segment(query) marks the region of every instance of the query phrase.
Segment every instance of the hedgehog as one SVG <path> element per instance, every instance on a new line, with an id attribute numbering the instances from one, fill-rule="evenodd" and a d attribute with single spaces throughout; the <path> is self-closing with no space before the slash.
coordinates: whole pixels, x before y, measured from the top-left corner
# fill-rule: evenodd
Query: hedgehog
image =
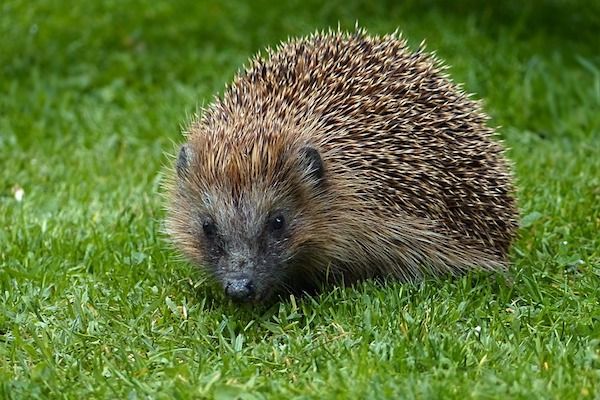
<path id="1" fill-rule="evenodd" d="M 412 282 L 431 276 L 455 276 L 471 270 L 506 271 L 509 247 L 517 229 L 516 201 L 510 166 L 503 147 L 480 104 L 450 79 L 442 62 L 422 46 L 412 52 L 399 32 L 376 37 L 359 28 L 352 32 L 330 31 L 290 40 L 251 59 L 220 96 L 200 111 L 184 131 L 186 140 L 175 157 L 168 202 L 167 230 L 174 244 L 189 261 L 200 266 L 221 284 L 227 296 L 238 302 L 259 303 L 283 294 L 303 293 L 367 279 Z"/>

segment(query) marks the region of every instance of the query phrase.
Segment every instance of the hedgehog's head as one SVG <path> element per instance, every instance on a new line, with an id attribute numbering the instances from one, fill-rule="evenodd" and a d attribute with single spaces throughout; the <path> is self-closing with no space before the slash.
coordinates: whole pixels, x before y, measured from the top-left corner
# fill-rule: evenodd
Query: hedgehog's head
<path id="1" fill-rule="evenodd" d="M 263 135 L 252 141 L 237 139 L 231 136 L 196 135 L 181 147 L 176 163 L 177 183 L 174 188 L 169 221 L 169 230 L 176 243 L 192 261 L 206 268 L 222 285 L 227 295 L 238 301 L 262 301 L 289 284 L 297 285 L 298 262 L 311 246 L 311 240 L 319 233 L 320 221 L 317 197 L 323 196 L 326 191 L 325 166 L 318 150 L 305 142 L 295 145 L 283 142 L 282 137 Z"/>

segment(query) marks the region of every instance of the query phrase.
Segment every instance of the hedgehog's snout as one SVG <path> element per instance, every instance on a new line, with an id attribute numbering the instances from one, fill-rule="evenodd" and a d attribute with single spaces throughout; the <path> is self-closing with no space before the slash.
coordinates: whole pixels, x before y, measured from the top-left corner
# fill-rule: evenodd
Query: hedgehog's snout
<path id="1" fill-rule="evenodd" d="M 248 302 L 253 300 L 256 296 L 256 287 L 254 270 L 256 265 L 250 260 L 249 248 L 243 248 L 231 253 L 227 259 L 227 272 L 223 278 L 222 282 L 226 295 L 236 302 Z"/>
<path id="2" fill-rule="evenodd" d="M 255 294 L 255 286 L 253 282 L 250 278 L 246 277 L 237 277 L 235 278 L 227 279 L 225 283 L 225 291 L 227 295 L 235 301 L 242 302 L 247 302 L 253 299 Z"/>

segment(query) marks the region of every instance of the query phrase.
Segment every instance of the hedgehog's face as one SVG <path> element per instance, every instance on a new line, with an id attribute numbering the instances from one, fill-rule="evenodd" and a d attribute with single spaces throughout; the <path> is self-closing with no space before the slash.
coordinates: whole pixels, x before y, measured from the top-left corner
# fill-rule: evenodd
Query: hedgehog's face
<path id="1" fill-rule="evenodd" d="M 211 165 L 202 162 L 202 156 L 188 145 L 183 145 L 177 163 L 178 188 L 173 204 L 173 214 L 170 222 L 171 230 L 177 243 L 192 260 L 206 268 L 221 284 L 228 296 L 237 301 L 249 302 L 265 300 L 286 286 L 294 274 L 294 262 L 297 255 L 302 249 L 302 232 L 311 228 L 311 221 L 305 217 L 307 211 L 299 204 L 306 203 L 306 195 L 301 188 L 306 185 L 322 185 L 324 169 L 319 153 L 311 147 L 303 147 L 297 151 L 295 161 L 289 165 L 281 164 L 279 170 L 267 179 L 261 179 L 271 172 L 262 171 L 263 165 L 255 165 L 253 174 L 245 174 L 251 166 L 243 163 L 239 165 Z M 226 157 L 222 162 L 226 164 L 232 160 Z"/>

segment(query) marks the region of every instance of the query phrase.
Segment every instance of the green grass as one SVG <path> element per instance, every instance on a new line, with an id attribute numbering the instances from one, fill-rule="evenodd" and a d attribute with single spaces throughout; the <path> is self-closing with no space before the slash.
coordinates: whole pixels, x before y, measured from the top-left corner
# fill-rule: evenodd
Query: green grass
<path id="1" fill-rule="evenodd" d="M 198 2 L 6 0 L 0 3 L 0 398 L 245 398 L 600 398 L 600 104 L 599 3 L 583 1 L 498 2 L 497 6 L 475 1 L 445 5 L 435 1 L 380 2 L 362 6 L 358 1 L 321 2 L 316 0 L 283 2 Z M 331 26 L 353 27 L 356 20 L 373 34 L 401 29 L 414 47 L 422 40 L 452 67 L 451 75 L 482 99 L 510 150 L 518 181 L 523 226 L 512 255 L 511 281 L 488 275 L 471 275 L 451 281 L 432 280 L 416 285 L 362 283 L 353 288 L 338 288 L 314 298 L 292 299 L 265 309 L 238 308 L 224 299 L 220 291 L 177 256 L 160 232 L 164 213 L 159 191 L 167 156 L 181 139 L 180 127 L 197 107 L 218 92 L 247 58 L 266 45 Z M 17 186 L 26 192 L 19 203 L 13 194 Z"/>

